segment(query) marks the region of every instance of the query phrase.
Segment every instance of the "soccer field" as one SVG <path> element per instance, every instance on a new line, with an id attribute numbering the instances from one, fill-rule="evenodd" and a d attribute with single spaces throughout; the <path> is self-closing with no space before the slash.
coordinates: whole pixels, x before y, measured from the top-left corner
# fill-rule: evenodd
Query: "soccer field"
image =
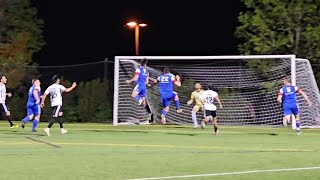
<path id="1" fill-rule="evenodd" d="M 320 180 L 320 130 L 314 129 L 303 130 L 302 135 L 298 136 L 289 128 L 265 128 L 243 127 L 221 127 L 219 136 L 213 136 L 211 127 L 204 130 L 181 126 L 121 126 L 115 127 L 103 124 L 65 124 L 69 132 L 65 135 L 60 135 L 58 125 L 55 124 L 50 137 L 44 136 L 43 128 L 47 123 L 40 123 L 39 133 L 30 133 L 30 123 L 26 129 L 9 129 L 4 121 L 0 125 L 0 180 L 36 180 L 40 179 L 51 180 L 63 179 L 70 180 L 89 180 L 108 179 L 112 180 L 123 179 L 140 179 L 147 178 L 162 179 L 166 177 L 171 179 L 236 180 L 240 179 L 251 180 L 261 179 Z"/>

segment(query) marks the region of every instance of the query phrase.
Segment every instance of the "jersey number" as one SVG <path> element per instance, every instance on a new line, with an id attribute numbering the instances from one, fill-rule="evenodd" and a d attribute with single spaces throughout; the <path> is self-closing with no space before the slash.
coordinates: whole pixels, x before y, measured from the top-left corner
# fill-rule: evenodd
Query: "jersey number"
<path id="1" fill-rule="evenodd" d="M 211 97 L 206 97 L 205 99 L 206 103 L 213 104 L 213 98 Z"/>
<path id="2" fill-rule="evenodd" d="M 169 77 L 168 76 L 164 76 L 162 77 L 161 78 L 161 82 L 168 82 L 169 81 Z"/>
<path id="3" fill-rule="evenodd" d="M 291 87 L 286 87 L 287 92 L 291 92 Z"/>

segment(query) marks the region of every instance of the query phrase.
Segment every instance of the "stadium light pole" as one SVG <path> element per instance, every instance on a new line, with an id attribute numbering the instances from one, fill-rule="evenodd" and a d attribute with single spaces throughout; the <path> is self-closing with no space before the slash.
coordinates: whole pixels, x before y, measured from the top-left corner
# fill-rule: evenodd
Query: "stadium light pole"
<path id="1" fill-rule="evenodd" d="M 139 23 L 132 21 L 130 23 L 129 21 L 126 25 L 131 28 L 134 28 L 135 30 L 135 55 L 138 56 L 139 54 L 139 39 L 140 27 L 145 27 L 148 25 L 144 23 Z"/>

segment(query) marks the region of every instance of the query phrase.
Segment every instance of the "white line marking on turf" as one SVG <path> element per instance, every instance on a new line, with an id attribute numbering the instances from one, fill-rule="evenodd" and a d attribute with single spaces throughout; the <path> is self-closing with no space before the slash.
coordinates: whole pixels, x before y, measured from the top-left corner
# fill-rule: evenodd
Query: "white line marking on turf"
<path id="1" fill-rule="evenodd" d="M 290 171 L 294 171 L 311 170 L 320 169 L 320 166 L 316 166 L 318 167 L 312 167 L 296 168 L 278 169 L 260 170 L 241 171 L 237 172 L 228 172 L 222 173 L 206 174 L 188 175 L 176 176 L 158 177 L 145 178 L 131 179 L 128 180 L 158 180 L 165 179 L 184 178 L 189 178 L 200 177 L 219 176 L 230 175 L 249 174 L 257 173 L 272 172 L 277 172 Z"/>

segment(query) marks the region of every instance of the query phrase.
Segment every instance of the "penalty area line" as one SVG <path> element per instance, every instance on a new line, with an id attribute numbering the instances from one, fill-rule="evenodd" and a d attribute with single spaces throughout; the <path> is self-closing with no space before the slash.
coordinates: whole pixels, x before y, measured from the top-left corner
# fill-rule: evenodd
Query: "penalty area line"
<path id="1" fill-rule="evenodd" d="M 157 177 L 145 178 L 131 179 L 127 179 L 130 180 L 157 180 L 166 179 L 183 178 L 187 178 L 202 177 L 219 176 L 232 175 L 251 174 L 258 173 L 277 172 L 296 171 L 311 170 L 320 169 L 320 166 L 316 166 L 318 167 L 313 167 L 295 168 L 277 169 L 259 170 L 240 171 L 236 172 L 227 172 L 221 173 L 205 174 L 187 175 L 175 176 Z"/>

